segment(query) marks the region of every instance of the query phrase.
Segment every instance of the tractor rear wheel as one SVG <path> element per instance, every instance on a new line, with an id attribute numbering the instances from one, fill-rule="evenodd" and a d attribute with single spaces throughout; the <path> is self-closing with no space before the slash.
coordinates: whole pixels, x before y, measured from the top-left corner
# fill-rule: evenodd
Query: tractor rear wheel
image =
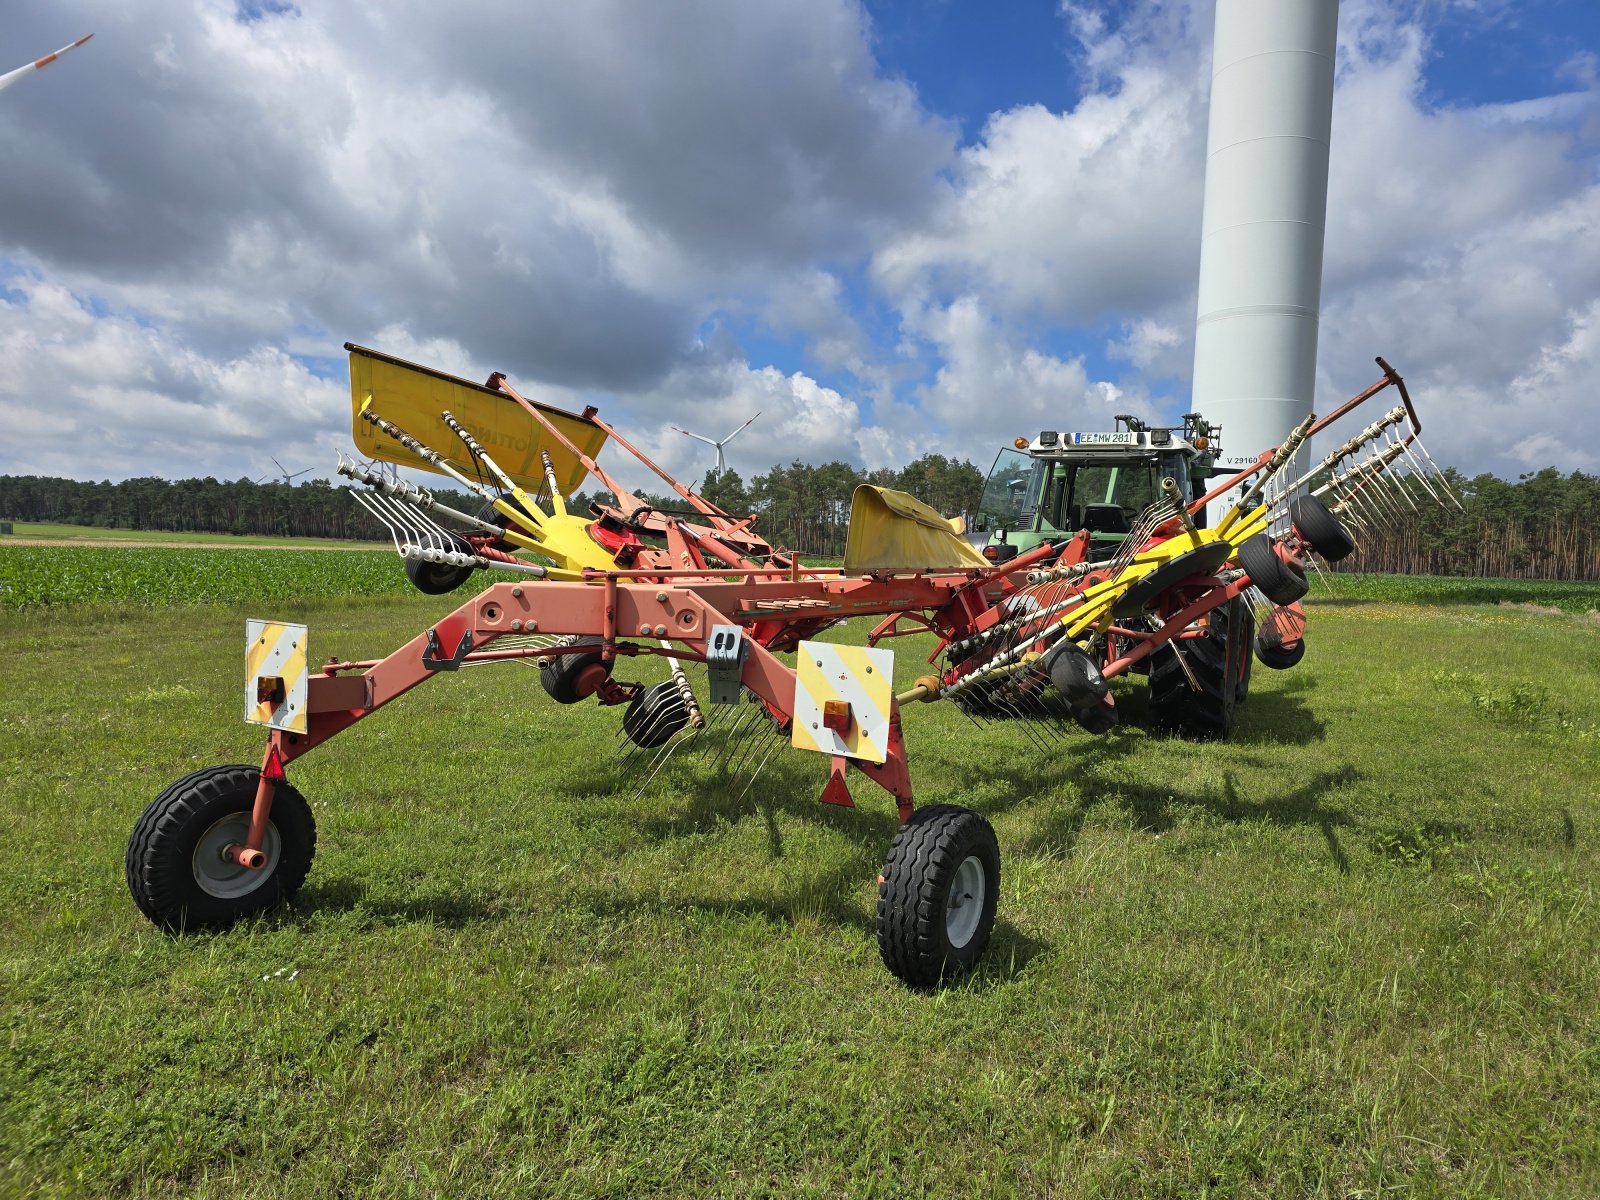
<path id="1" fill-rule="evenodd" d="M 1238 656 L 1236 703 L 1244 703 L 1248 695 L 1253 659 L 1252 650 L 1255 634 L 1255 619 L 1249 605 L 1237 596 L 1228 606 L 1232 611 L 1230 618 L 1229 643 Z"/>
<path id="2" fill-rule="evenodd" d="M 564 644 L 574 648 L 573 652 L 547 657 L 541 665 L 540 673 L 541 683 L 548 695 L 558 703 L 571 704 L 584 699 L 585 695 L 578 690 L 578 678 L 587 668 L 602 663 L 602 638 L 592 635 L 574 635 L 564 639 Z"/>
<path id="3" fill-rule="evenodd" d="M 979 813 L 955 805 L 937 805 L 915 811 L 899 832 L 889 852 L 879 887 L 876 924 L 880 955 L 890 971 L 913 988 L 931 988 L 959 977 L 975 964 L 987 948 L 993 929 L 1000 878 L 998 843 L 990 823 Z"/>
<path id="4" fill-rule="evenodd" d="M 1310 494 L 1297 497 L 1289 506 L 1290 520 L 1297 534 L 1306 545 L 1330 562 L 1340 561 L 1355 550 L 1356 544 L 1350 533 L 1320 498 Z"/>
<path id="5" fill-rule="evenodd" d="M 277 783 L 262 848 L 267 860 L 258 871 L 230 862 L 223 853 L 230 846 L 245 843 L 261 772 L 255 767 L 236 765 L 209 768 L 186 775 L 166 788 L 146 809 L 132 830 L 125 857 L 126 880 L 136 905 L 157 925 L 176 932 L 205 927 L 222 928 L 273 905 L 297 892 L 309 871 L 315 852 L 315 823 L 304 797 L 284 780 Z"/>
<path id="6" fill-rule="evenodd" d="M 1153 654 L 1149 680 L 1149 709 L 1152 725 L 1160 731 L 1202 740 L 1226 740 L 1232 732 L 1239 693 L 1242 658 L 1248 653 L 1248 642 L 1235 640 L 1244 627 L 1240 611 L 1244 607 L 1236 598 L 1212 611 L 1205 636 L 1169 643 L 1169 649 Z M 1192 671 L 1198 689 L 1191 685 L 1189 675 Z M 1183 653 L 1183 663 L 1176 656 Z"/>
<path id="7" fill-rule="evenodd" d="M 1272 539 L 1263 533 L 1250 538 L 1237 548 L 1236 560 L 1255 586 L 1276 605 L 1287 605 L 1302 598 L 1308 592 L 1308 585 L 1303 569 L 1279 557 Z"/>

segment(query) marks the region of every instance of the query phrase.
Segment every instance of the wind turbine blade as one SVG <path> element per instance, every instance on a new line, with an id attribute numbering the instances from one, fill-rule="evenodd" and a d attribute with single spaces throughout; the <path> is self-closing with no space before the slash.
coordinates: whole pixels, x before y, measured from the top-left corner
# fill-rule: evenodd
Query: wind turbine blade
<path id="1" fill-rule="evenodd" d="M 724 438 L 721 443 L 713 443 L 715 444 L 724 445 L 735 437 L 750 425 L 762 414 L 758 411 L 754 416 L 745 422 Z"/>
<path id="2" fill-rule="evenodd" d="M 82 45 L 93 37 L 91 33 L 52 53 L 35 60 L 31 63 L 0 76 L 0 90 L 3 90 L 19 80 L 25 75 L 35 70 L 41 69 L 55 61 L 61 56 Z"/>
<path id="3" fill-rule="evenodd" d="M 719 445 L 713 440 L 677 427 L 670 427 L 680 433 L 713 446 Z"/>

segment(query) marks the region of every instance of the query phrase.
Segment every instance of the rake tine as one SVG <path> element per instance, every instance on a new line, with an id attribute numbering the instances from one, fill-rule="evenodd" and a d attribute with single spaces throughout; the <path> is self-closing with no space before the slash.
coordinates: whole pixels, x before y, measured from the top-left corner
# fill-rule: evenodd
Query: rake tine
<path id="1" fill-rule="evenodd" d="M 649 773 L 639 787 L 630 798 L 630 802 L 637 799 L 644 792 L 685 740 L 692 740 L 692 734 L 690 739 L 683 739 L 677 733 L 662 746 Z"/>
<path id="2" fill-rule="evenodd" d="M 744 797 L 750 790 L 766 766 L 779 748 L 779 744 L 775 742 L 769 742 L 767 750 L 763 757 L 736 799 L 735 803 L 742 801 Z"/>
<path id="3" fill-rule="evenodd" d="M 756 725 L 748 736 L 744 738 L 738 758 L 731 763 L 728 770 L 729 775 L 737 775 L 757 748 L 765 742 L 769 735 L 770 723 Z"/>
<path id="4" fill-rule="evenodd" d="M 732 728 L 728 730 L 717 759 L 713 764 L 713 769 L 720 768 L 733 749 L 746 735 L 746 729 L 754 715 L 755 705 L 749 705 L 735 718 Z"/>

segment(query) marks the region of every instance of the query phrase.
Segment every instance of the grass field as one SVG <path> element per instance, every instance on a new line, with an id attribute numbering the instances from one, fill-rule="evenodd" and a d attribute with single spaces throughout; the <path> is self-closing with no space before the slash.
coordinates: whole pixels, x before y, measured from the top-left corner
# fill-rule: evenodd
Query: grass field
<path id="1" fill-rule="evenodd" d="M 855 813 L 816 805 L 824 761 L 789 751 L 730 783 L 709 756 L 673 761 L 640 797 L 616 766 L 616 712 L 551 705 L 525 665 L 468 670 L 434 681 L 290 768 L 319 821 L 318 862 L 294 904 L 226 934 L 168 938 L 137 913 L 122 882 L 122 850 L 137 814 L 169 780 L 204 765 L 259 761 L 263 739 L 241 721 L 243 607 L 53 608 L 0 614 L 0 1196 L 1465 1196 L 1590 1197 L 1600 1193 L 1600 798 L 1600 629 L 1585 616 L 1399 602 L 1345 589 L 1314 604 L 1307 661 L 1281 675 L 1257 668 L 1235 741 L 1219 746 L 1159 740 L 1132 726 L 1100 739 L 1072 732 L 1047 754 L 1018 728 L 974 726 L 947 706 L 916 706 L 905 719 L 919 801 L 966 803 L 996 824 L 1005 871 L 995 945 L 975 977 L 933 996 L 906 991 L 879 964 L 872 929 L 875 878 L 896 826 L 888 797 L 861 783 Z M 307 599 L 249 613 L 309 621 L 314 658 L 379 654 L 414 634 L 448 602 L 387 594 L 360 603 Z M 914 677 L 926 645 L 896 642 L 899 675 Z M 1132 682 L 1119 701 L 1136 717 L 1144 685 Z"/>

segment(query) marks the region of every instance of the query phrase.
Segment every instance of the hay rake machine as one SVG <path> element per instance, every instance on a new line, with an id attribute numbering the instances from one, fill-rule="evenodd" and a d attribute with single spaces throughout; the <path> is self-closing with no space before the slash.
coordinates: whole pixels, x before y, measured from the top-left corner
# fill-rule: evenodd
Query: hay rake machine
<path id="1" fill-rule="evenodd" d="M 755 517 L 736 518 L 675 481 L 590 409 L 576 415 L 528 401 L 498 373 L 482 386 L 350 345 L 354 430 L 364 460 L 340 459 L 339 472 L 367 489 L 356 496 L 390 531 L 409 578 L 424 593 L 445 595 L 480 570 L 505 574 L 383 658 L 309 666 L 305 626 L 260 620 L 247 623 L 245 718 L 269 729 L 262 763 L 201 769 L 174 782 L 147 807 L 130 836 L 125 871 L 135 902 L 157 924 L 173 930 L 225 926 L 295 892 L 309 873 L 316 839 L 310 807 L 286 777 L 289 764 L 435 675 L 509 661 L 535 662 L 551 700 L 618 707 L 641 791 L 674 753 L 721 721 L 723 763 L 760 767 L 783 741 L 827 759 L 821 802 L 853 808 L 851 771 L 890 793 L 902 822 L 880 876 L 876 933 L 885 966 L 912 987 L 932 986 L 967 971 L 986 950 L 995 917 L 1001 862 L 994 831 L 981 814 L 952 804 L 915 808 L 901 713 L 915 702 L 954 701 L 977 721 L 1017 718 L 1047 747 L 1068 723 L 1102 733 L 1119 723 L 1110 681 L 1144 663 L 1181 732 L 1223 737 L 1247 682 L 1251 646 L 1267 666 L 1290 667 L 1304 651 L 1305 562 L 1343 557 L 1355 544 L 1339 513 L 1361 526 L 1440 481 L 1394 482 L 1398 460 L 1425 475 L 1419 425 L 1400 377 L 1379 359 L 1385 377 L 1323 420 L 1308 418 L 1283 445 L 1190 504 L 1169 480 L 1114 559 L 1089 562 L 1087 531 L 991 566 L 943 516 L 903 493 L 865 486 L 855 492 L 843 567 L 810 568 L 757 533 Z M 1305 442 L 1392 385 L 1402 402 L 1308 472 L 1292 466 Z M 609 440 L 665 479 L 685 507 L 667 512 L 646 504 L 594 461 Z M 930 632 L 940 640 L 927 673 L 896 695 L 890 637 Z M 399 463 L 439 472 L 483 500 L 477 514 L 450 507 L 392 470 Z M 843 619 L 879 617 L 865 648 L 817 640 Z M 615 499 L 574 514 L 565 497 L 592 474 Z M 665 658 L 669 677 L 649 686 L 627 680 L 627 659 Z M 1194 515 L 1230 490 L 1236 495 L 1216 525 L 1201 527 Z"/>

